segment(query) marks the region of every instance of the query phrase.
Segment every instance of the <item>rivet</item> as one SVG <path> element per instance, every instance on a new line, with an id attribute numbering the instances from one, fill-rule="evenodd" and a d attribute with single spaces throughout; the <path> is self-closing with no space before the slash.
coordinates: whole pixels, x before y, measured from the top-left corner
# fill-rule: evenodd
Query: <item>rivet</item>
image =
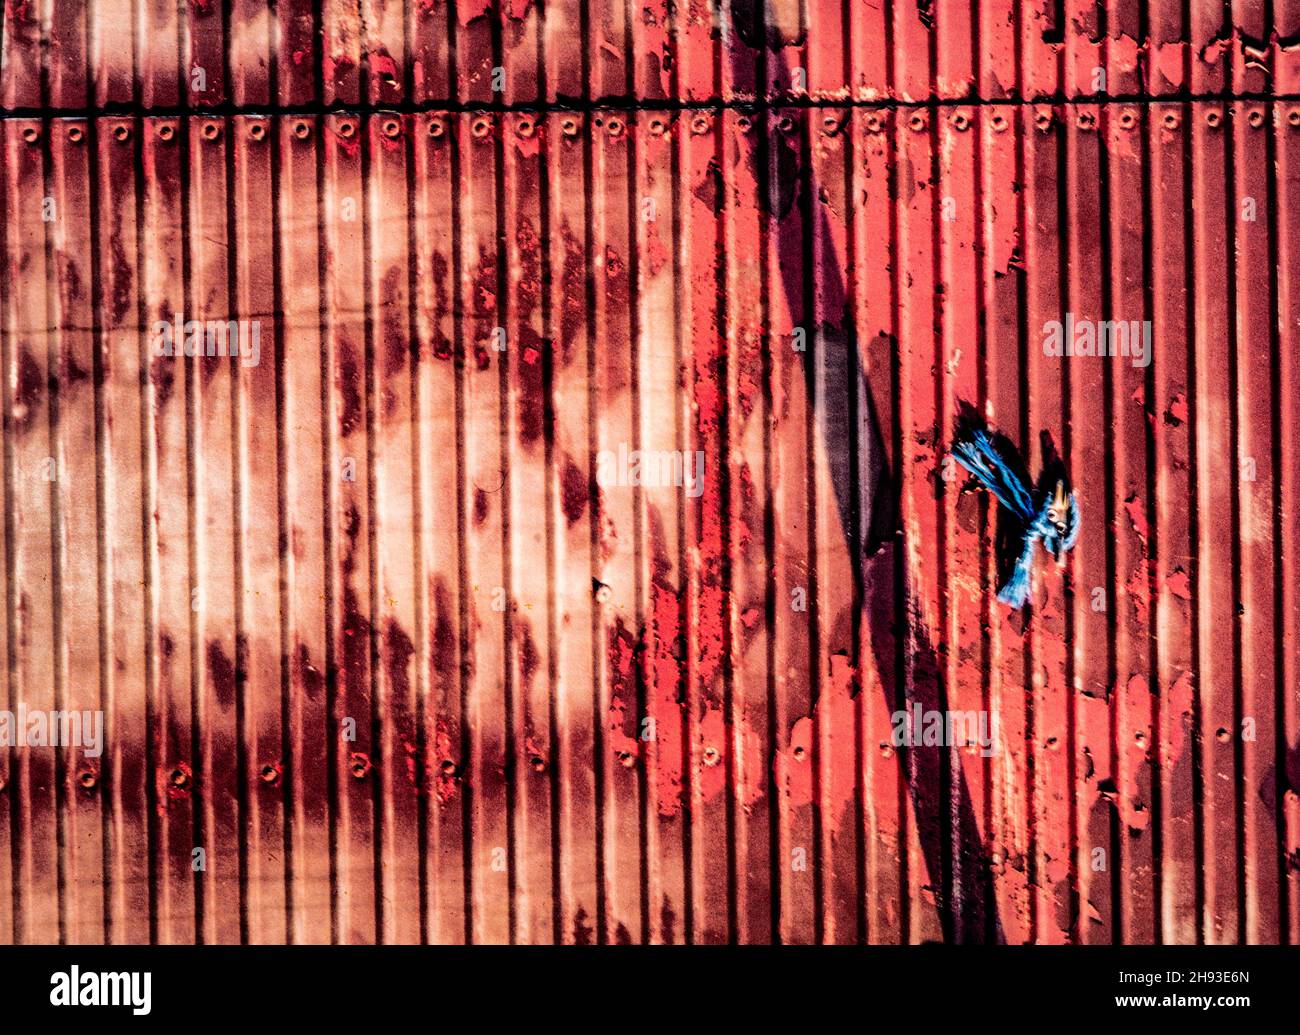
<path id="1" fill-rule="evenodd" d="M 1221 122 L 1221 114 L 1217 111 L 1207 111 L 1205 118 L 1206 124 L 1212 128 L 1215 128 L 1219 126 Z"/>
<path id="2" fill-rule="evenodd" d="M 601 583 L 597 583 L 594 594 L 596 601 L 600 603 L 607 603 L 612 597 L 612 588 L 607 584 Z"/>
<path id="3" fill-rule="evenodd" d="M 706 115 L 701 113 L 694 116 L 691 123 L 692 132 L 698 135 L 706 133 L 711 127 L 711 119 Z"/>
<path id="4" fill-rule="evenodd" d="M 740 115 L 737 121 L 737 126 L 741 133 L 749 133 L 753 127 L 752 119 L 746 115 Z"/>
<path id="5" fill-rule="evenodd" d="M 457 769 L 456 763 L 449 759 L 443 759 L 439 768 L 441 773 L 445 776 L 455 776 Z"/>
<path id="6" fill-rule="evenodd" d="M 616 138 L 621 136 L 624 131 L 624 123 L 620 118 L 612 117 L 607 120 L 605 128 L 610 136 Z"/>
<path id="7" fill-rule="evenodd" d="M 1180 125 L 1181 121 L 1179 114 L 1173 111 L 1168 111 L 1163 115 L 1162 123 L 1166 129 L 1175 129 Z"/>
<path id="8" fill-rule="evenodd" d="M 79 782 L 83 788 L 89 790 L 95 787 L 97 780 L 96 775 L 91 771 L 87 770 L 82 772 L 79 777 Z"/>
<path id="9" fill-rule="evenodd" d="M 531 138 L 535 133 L 535 123 L 531 117 L 522 117 L 516 124 L 516 134 L 523 138 Z"/>
<path id="10" fill-rule="evenodd" d="M 1248 114 L 1248 122 L 1251 127 L 1255 128 L 1259 128 L 1263 126 L 1265 121 L 1265 116 L 1263 111 L 1259 109 L 1252 109 Z"/>
<path id="11" fill-rule="evenodd" d="M 822 134 L 828 136 L 833 136 L 838 132 L 841 127 L 840 119 L 834 115 L 827 115 L 823 118 L 822 125 Z"/>
<path id="12" fill-rule="evenodd" d="M 279 771 L 275 765 L 267 764 L 261 769 L 261 778 L 263 782 L 269 785 L 277 784 L 279 777 Z"/>
<path id="13" fill-rule="evenodd" d="M 717 748 L 713 746 L 709 746 L 704 751 L 702 756 L 704 764 L 711 767 L 717 765 L 720 760 L 720 754 Z"/>
<path id="14" fill-rule="evenodd" d="M 486 117 L 480 116 L 473 121 L 471 129 L 472 134 L 477 138 L 481 139 L 487 137 L 493 127 L 490 119 Z"/>
<path id="15" fill-rule="evenodd" d="M 1044 132 L 1051 128 L 1054 121 L 1053 114 L 1049 111 L 1038 111 L 1035 116 L 1035 125 L 1037 129 Z"/>
<path id="16" fill-rule="evenodd" d="M 428 132 L 430 136 L 436 139 L 444 137 L 445 131 L 445 126 L 441 119 L 434 119 L 429 123 Z"/>
<path id="17" fill-rule="evenodd" d="M 158 135 L 161 140 L 165 141 L 169 141 L 174 137 L 175 129 L 171 124 L 164 124 L 158 127 Z"/>
<path id="18" fill-rule="evenodd" d="M 305 121 L 298 121 L 294 127 L 294 134 L 297 139 L 304 140 L 308 138 L 310 134 L 310 127 Z"/>
<path id="19" fill-rule="evenodd" d="M 1077 117 L 1077 124 L 1080 129 L 1084 131 L 1091 131 L 1096 125 L 1096 115 L 1090 112 L 1080 112 Z"/>
<path id="20" fill-rule="evenodd" d="M 203 125 L 201 132 L 204 139 L 211 141 L 216 140 L 220 134 L 220 127 L 218 123 L 214 122 L 208 122 Z"/>
<path id="21" fill-rule="evenodd" d="M 950 124 L 959 132 L 967 130 L 969 126 L 969 120 L 967 116 L 964 112 L 959 111 L 953 113 L 950 117 Z"/>
<path id="22" fill-rule="evenodd" d="M 23 140 L 30 144 L 36 143 L 40 137 L 40 132 L 38 128 L 32 126 L 28 126 L 23 130 L 22 134 Z"/>
<path id="23" fill-rule="evenodd" d="M 879 115 L 873 113 L 866 116 L 864 122 L 867 133 L 876 134 L 880 132 L 882 128 L 882 121 Z"/>
<path id="24" fill-rule="evenodd" d="M 1119 117 L 1119 123 L 1122 128 L 1126 130 L 1132 130 L 1135 126 L 1137 121 L 1136 116 L 1131 110 L 1124 110 Z"/>
<path id="25" fill-rule="evenodd" d="M 69 140 L 74 143 L 78 143 L 83 139 L 84 133 L 82 127 L 74 125 L 74 126 L 69 127 L 67 135 Z"/>
<path id="26" fill-rule="evenodd" d="M 540 755 L 534 754 L 529 758 L 529 763 L 532 770 L 539 773 L 544 771 L 546 767 L 546 762 Z"/>
<path id="27" fill-rule="evenodd" d="M 578 122 L 576 118 L 569 116 L 563 119 L 561 125 L 562 133 L 567 137 L 576 137 L 578 133 Z"/>
<path id="28" fill-rule="evenodd" d="M 130 128 L 125 125 L 117 125 L 113 130 L 113 137 L 120 142 L 128 140 L 130 136 Z"/>
<path id="29" fill-rule="evenodd" d="M 1008 127 L 1008 121 L 1004 115 L 998 113 L 993 115 L 992 120 L 992 124 L 995 131 L 1000 133 L 1005 132 Z"/>
<path id="30" fill-rule="evenodd" d="M 173 787 L 180 789 L 187 787 L 189 783 L 189 776 L 182 768 L 174 768 L 170 774 L 170 782 Z"/>
<path id="31" fill-rule="evenodd" d="M 352 122 L 344 121 L 339 126 L 338 134 L 344 138 L 348 138 L 352 137 L 355 131 L 355 126 Z"/>
<path id="32" fill-rule="evenodd" d="M 925 113 L 919 112 L 914 112 L 909 119 L 909 127 L 915 132 L 924 132 L 928 127 L 928 119 Z"/>
<path id="33" fill-rule="evenodd" d="M 249 134 L 252 140 L 256 141 L 260 141 L 264 139 L 266 135 L 266 127 L 265 123 L 258 121 L 250 123 L 249 130 Z"/>
<path id="34" fill-rule="evenodd" d="M 1287 119 L 1289 125 L 1293 127 L 1300 127 L 1300 109 L 1293 109 L 1288 112 Z"/>
<path id="35" fill-rule="evenodd" d="M 399 136 L 401 127 L 399 122 L 395 119 L 389 119 L 384 122 L 383 127 L 383 132 L 388 138 L 393 139 Z"/>
<path id="36" fill-rule="evenodd" d="M 790 116 L 784 115 L 778 119 L 777 126 L 778 130 L 784 133 L 790 133 L 794 128 L 794 123 Z"/>
<path id="37" fill-rule="evenodd" d="M 354 778 L 360 779 L 365 777 L 370 769 L 370 763 L 368 758 L 363 754 L 354 752 L 351 756 L 350 770 Z"/>

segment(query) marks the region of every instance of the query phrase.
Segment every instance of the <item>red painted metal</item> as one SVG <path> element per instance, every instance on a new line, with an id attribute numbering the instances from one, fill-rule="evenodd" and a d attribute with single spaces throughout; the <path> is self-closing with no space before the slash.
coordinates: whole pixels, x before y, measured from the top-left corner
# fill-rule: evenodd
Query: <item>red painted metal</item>
<path id="1" fill-rule="evenodd" d="M 3 37 L 3 95 L 5 108 L 69 109 L 134 102 L 147 107 L 290 104 L 423 103 L 637 98 L 740 101 L 754 99 L 764 63 L 767 99 L 959 101 L 971 98 L 1036 99 L 1290 91 L 1300 70 L 1293 3 L 1238 0 L 1231 5 L 1191 4 L 1184 27 L 1184 5 L 1175 1 L 985 0 L 976 6 L 953 2 L 882 5 L 865 0 L 781 0 L 669 5 L 660 0 L 634 10 L 615 0 L 539 5 L 527 0 L 467 0 L 454 6 L 442 0 L 366 3 L 239 0 L 173 5 L 155 0 L 138 7 L 121 0 L 80 5 L 63 0 L 7 4 Z"/>
<path id="2" fill-rule="evenodd" d="M 1300 936 L 1300 699 L 1296 694 L 1296 274 L 1300 56 L 1298 4 L 1184 5 L 986 0 L 977 5 L 842 3 L 392 3 L 70 4 L 7 4 L 0 46 L 2 126 L 5 619 L 0 626 L 6 708 L 104 710 L 105 753 L 26 747 L 0 750 L 0 940 L 20 942 L 1295 942 Z M 1084 530 L 1064 569 L 1040 560 L 1026 611 L 996 602 L 995 514 L 948 458 L 951 427 L 966 402 L 1017 443 L 1034 471 L 1055 447 L 1071 470 Z M 261 359 L 155 355 L 153 325 L 180 319 L 259 321 Z M 1047 354 L 1045 323 L 1150 320 L 1151 363 Z M 910 747 L 894 742 L 897 712 L 915 707 L 996 717 L 994 751 L 966 742 Z M 635 449 L 702 465 L 703 482 L 627 477 Z"/>

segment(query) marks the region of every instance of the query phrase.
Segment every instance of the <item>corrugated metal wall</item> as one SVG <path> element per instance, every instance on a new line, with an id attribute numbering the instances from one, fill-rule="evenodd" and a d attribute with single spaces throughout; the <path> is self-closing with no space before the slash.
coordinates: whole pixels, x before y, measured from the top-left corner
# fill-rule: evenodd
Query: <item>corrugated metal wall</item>
<path id="1" fill-rule="evenodd" d="M 7 941 L 1212 942 L 1300 940 L 1299 597 L 1300 3 L 869 2 L 862 0 L 305 3 L 10 0 L 3 25 L 3 542 L 6 577 L 0 652 L 7 708 L 105 711 L 103 756 L 33 747 L 0 750 L 0 940 Z M 1015 613 L 994 600 L 993 513 L 944 460 L 961 400 L 1021 445 L 1036 471 L 1049 433 L 1073 474 L 1084 530 L 1066 568 L 1040 563 L 1031 608 Z M 1152 362 L 1045 355 L 1043 326 L 1072 319 L 1152 321 Z M 259 359 L 155 355 L 156 321 L 257 320 Z M 996 747 L 894 747 L 892 713 L 916 707 L 996 716 Z M 620 484 L 631 449 L 701 457 L 703 485 Z"/>

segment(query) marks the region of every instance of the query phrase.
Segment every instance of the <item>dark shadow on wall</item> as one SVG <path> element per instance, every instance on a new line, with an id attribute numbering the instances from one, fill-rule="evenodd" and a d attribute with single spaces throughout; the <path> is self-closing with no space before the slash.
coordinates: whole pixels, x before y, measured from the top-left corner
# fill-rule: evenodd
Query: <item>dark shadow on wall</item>
<path id="1" fill-rule="evenodd" d="M 817 345 L 801 352 L 807 398 L 817 411 L 817 425 L 835 491 L 838 510 L 852 568 L 856 598 L 862 602 L 863 640 L 869 644 L 889 711 L 918 705 L 925 710 L 946 711 L 949 705 L 939 660 L 907 577 L 906 547 L 899 520 L 900 471 L 890 471 L 886 432 L 879 422 L 880 407 L 865 376 L 857 331 L 848 318 L 847 291 L 833 239 L 804 148 L 759 133 L 748 156 L 758 183 L 768 185 L 760 201 L 765 213 L 779 218 L 791 206 L 800 206 L 803 234 L 772 234 L 783 289 L 796 312 L 810 310 L 804 280 L 810 252 L 830 257 L 812 274 L 823 279 L 817 287 L 828 313 L 842 314 L 838 327 L 830 322 L 818 328 Z M 897 756 L 907 787 L 930 885 L 935 888 L 945 942 L 1004 941 L 986 852 L 964 771 L 951 772 L 949 748 L 901 747 Z M 755 0 L 733 0 L 732 11 L 739 38 L 757 44 Z M 789 83 L 789 70 L 777 40 L 768 51 L 768 78 Z M 863 578 L 868 565 L 893 562 L 893 578 Z M 816 391 L 818 348 L 822 349 L 824 391 L 820 399 Z M 857 416 L 855 436 L 852 398 L 865 400 L 866 412 Z M 767 147 L 795 147 L 800 153 L 769 155 Z M 914 651 L 909 659 L 901 653 L 910 644 Z M 961 875 L 956 889 L 953 873 Z"/>

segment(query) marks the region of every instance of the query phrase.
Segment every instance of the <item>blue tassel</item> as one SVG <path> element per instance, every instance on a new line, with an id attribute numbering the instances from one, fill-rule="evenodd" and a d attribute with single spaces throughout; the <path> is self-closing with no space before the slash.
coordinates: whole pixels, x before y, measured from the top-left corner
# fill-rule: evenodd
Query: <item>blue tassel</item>
<path id="1" fill-rule="evenodd" d="M 990 493 L 1020 525 L 1021 549 L 1011 574 L 996 596 L 1000 602 L 1015 609 L 1022 608 L 1030 597 L 1033 563 L 1037 546 L 1040 541 L 1049 554 L 1060 557 L 1075 545 L 1079 527 L 1079 512 L 1062 466 L 1058 475 L 1050 466 L 1044 469 L 1038 488 L 1032 489 L 998 448 L 986 429 L 963 419 L 951 450 L 953 457 L 968 471 L 979 486 Z"/>

